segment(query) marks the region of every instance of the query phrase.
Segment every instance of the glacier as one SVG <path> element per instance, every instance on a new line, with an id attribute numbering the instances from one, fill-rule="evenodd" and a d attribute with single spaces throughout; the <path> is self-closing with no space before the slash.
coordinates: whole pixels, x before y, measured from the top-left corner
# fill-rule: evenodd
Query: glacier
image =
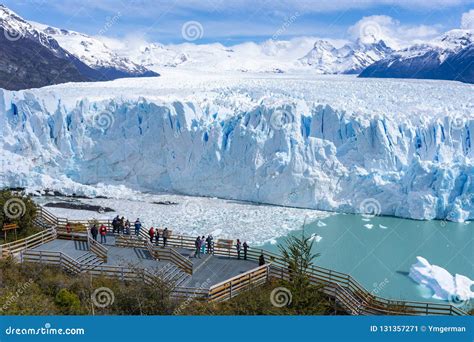
<path id="1" fill-rule="evenodd" d="M 214 197 L 321 210 L 395 216 L 416 219 L 439 219 L 459 222 L 474 219 L 474 171 L 472 139 L 474 132 L 474 88 L 470 85 L 446 81 L 363 79 L 347 76 L 320 76 L 301 74 L 267 75 L 170 72 L 157 79 L 147 78 L 94 83 L 73 83 L 21 91 L 0 91 L 0 186 L 24 187 L 33 192 L 40 192 L 46 188 L 69 194 L 120 197 L 129 189 Z"/>

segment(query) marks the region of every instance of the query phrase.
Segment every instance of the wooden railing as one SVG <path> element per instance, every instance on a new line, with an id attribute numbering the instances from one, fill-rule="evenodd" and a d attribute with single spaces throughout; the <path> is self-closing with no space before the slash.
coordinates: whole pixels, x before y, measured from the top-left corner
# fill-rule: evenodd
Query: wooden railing
<path id="1" fill-rule="evenodd" d="M 55 228 L 49 228 L 51 229 L 44 230 L 28 237 L 6 244 L 0 245 L 0 257 L 4 258 L 11 255 L 15 255 L 20 252 L 28 248 L 33 248 L 40 245 L 53 240 L 56 238 L 56 232 Z"/>
<path id="2" fill-rule="evenodd" d="M 93 238 L 91 233 L 89 229 L 87 231 L 87 240 L 90 251 L 95 254 L 105 263 L 107 262 L 108 249 L 100 243 Z"/>
<path id="3" fill-rule="evenodd" d="M 62 252 L 41 251 L 33 250 L 26 250 L 21 253 L 21 262 L 43 263 L 50 265 L 55 265 L 72 274 L 77 274 L 86 273 L 95 277 L 104 277 L 118 279 L 124 281 L 139 281 L 151 286 L 168 286 L 161 281 L 159 277 L 153 274 L 146 269 L 120 266 L 83 264 L 78 262 Z M 183 287 L 174 287 L 171 292 L 171 296 L 176 298 L 189 297 L 196 299 L 208 299 L 208 290 L 203 288 Z"/>
<path id="4" fill-rule="evenodd" d="M 209 301 L 224 301 L 233 298 L 242 292 L 263 284 L 268 281 L 270 275 L 269 272 L 270 264 L 266 264 L 226 280 L 211 287 L 209 291 Z"/>
<path id="5" fill-rule="evenodd" d="M 384 314 L 387 315 L 396 315 L 402 313 L 408 315 L 467 315 L 466 312 L 452 305 L 423 302 L 399 300 L 392 300 L 377 296 L 369 292 L 359 283 L 349 275 L 329 269 L 314 265 L 307 270 L 311 283 L 322 286 L 323 291 L 345 305 L 351 313 L 370 315 Z M 271 277 L 283 279 L 289 279 L 288 271 L 288 266 L 284 260 L 278 255 L 262 249 L 248 249 L 248 258 L 252 260 L 258 260 L 260 255 L 263 254 L 267 262 L 271 262 L 272 265 L 269 273 Z M 173 247 L 179 247 L 193 250 L 195 245 L 195 238 L 183 235 L 174 235 L 168 238 L 167 245 Z M 214 244 L 213 254 L 228 257 L 236 257 L 237 253 L 236 249 L 222 248 Z M 42 208 L 38 211 L 42 215 L 46 214 L 51 223 L 61 224 L 64 222 L 89 222 L 87 221 L 69 221 L 66 219 L 59 219 Z M 148 239 L 148 234 L 143 227 L 139 235 L 146 240 Z M 109 227 L 111 226 L 111 221 L 99 221 L 99 224 L 104 224 Z"/>
<path id="6" fill-rule="evenodd" d="M 185 272 L 189 274 L 193 274 L 193 265 L 191 261 L 175 250 L 171 247 L 163 247 L 152 244 L 149 240 L 145 240 L 140 237 L 131 236 L 123 235 L 116 235 L 116 245 L 123 247 L 146 248 L 152 257 L 157 260 L 165 260 L 170 261 L 181 269 Z"/>

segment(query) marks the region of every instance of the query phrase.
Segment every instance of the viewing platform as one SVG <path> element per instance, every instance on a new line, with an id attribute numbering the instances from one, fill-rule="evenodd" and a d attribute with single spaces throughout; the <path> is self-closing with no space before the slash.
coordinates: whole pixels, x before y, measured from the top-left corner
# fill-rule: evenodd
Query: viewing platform
<path id="1" fill-rule="evenodd" d="M 281 256 L 262 249 L 249 248 L 247 255 L 247 260 L 243 260 L 243 251 L 239 260 L 234 241 L 218 239 L 213 245 L 210 254 L 202 254 L 200 258 L 193 258 L 195 247 L 195 238 L 183 235 L 169 235 L 166 246 L 150 242 L 147 230 L 143 227 L 137 235 L 113 234 L 111 221 L 73 221 L 55 216 L 40 206 L 35 223 L 42 231 L 26 238 L 0 246 L 0 254 L 2 258 L 12 256 L 22 262 L 33 262 L 58 266 L 70 274 L 78 274 L 85 273 L 91 276 L 109 277 L 125 281 L 140 281 L 152 286 L 166 286 L 170 291 L 171 296 L 178 298 L 191 298 L 214 302 L 228 300 L 237 296 L 241 293 L 264 284 L 272 279 L 291 280 L 291 273 L 287 263 Z M 458 307 L 445 303 L 435 303 L 388 299 L 370 293 L 350 275 L 317 266 L 313 264 L 305 270 L 310 283 L 319 287 L 332 303 L 352 315 L 466 315 L 467 313 Z M 107 241 L 103 244 L 94 240 L 88 228 L 92 223 L 108 228 Z M 262 255 L 266 262 L 259 267 L 259 259 Z M 69 232 L 65 228 L 67 224 L 73 227 Z"/>

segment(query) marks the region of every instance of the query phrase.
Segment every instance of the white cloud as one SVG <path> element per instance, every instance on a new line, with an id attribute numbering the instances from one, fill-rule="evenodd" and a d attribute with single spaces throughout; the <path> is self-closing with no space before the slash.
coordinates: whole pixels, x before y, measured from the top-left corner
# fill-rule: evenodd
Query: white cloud
<path id="1" fill-rule="evenodd" d="M 438 26 L 419 25 L 415 26 L 411 25 L 403 25 L 397 20 L 389 16 L 383 15 L 374 15 L 372 16 L 364 17 L 355 24 L 348 28 L 348 33 L 355 39 L 361 39 L 363 42 L 368 43 L 376 42 L 382 39 L 387 45 L 397 49 L 409 45 L 429 40 L 440 34 Z"/>
<path id="2" fill-rule="evenodd" d="M 470 29 L 474 30 L 474 9 L 471 9 L 471 10 L 463 14 L 461 20 L 461 28 L 464 29 Z"/>

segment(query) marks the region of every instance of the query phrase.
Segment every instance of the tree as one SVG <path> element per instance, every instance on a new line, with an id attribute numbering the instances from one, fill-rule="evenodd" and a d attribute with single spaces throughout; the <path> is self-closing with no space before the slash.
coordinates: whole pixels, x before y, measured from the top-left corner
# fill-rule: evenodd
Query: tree
<path id="1" fill-rule="evenodd" d="M 288 264 L 288 270 L 291 282 L 295 283 L 296 286 L 304 286 L 309 285 L 309 278 L 307 272 L 311 265 L 314 259 L 320 256 L 320 253 L 313 253 L 312 249 L 314 242 L 312 238 L 305 236 L 303 232 L 301 236 L 293 235 L 286 238 L 284 244 L 279 244 L 278 247 L 282 256 L 284 261 Z"/>
<path id="2" fill-rule="evenodd" d="M 36 206 L 30 196 L 24 196 L 9 190 L 0 190 L 0 228 L 5 224 L 17 224 L 19 236 L 25 236 L 35 232 L 33 222 L 36 216 Z"/>

